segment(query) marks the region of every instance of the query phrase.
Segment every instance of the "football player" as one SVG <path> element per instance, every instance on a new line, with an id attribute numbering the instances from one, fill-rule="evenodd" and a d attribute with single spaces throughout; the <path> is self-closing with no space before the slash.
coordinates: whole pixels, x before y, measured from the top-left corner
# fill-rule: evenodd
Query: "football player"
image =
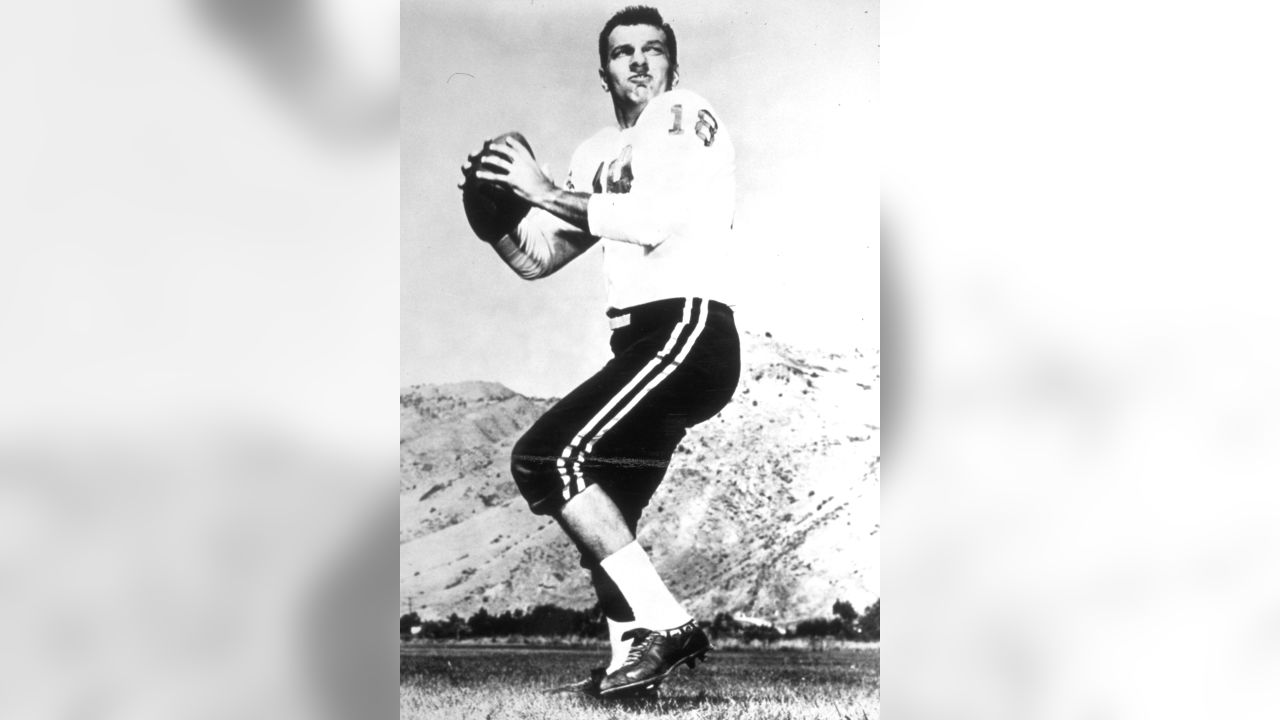
<path id="1" fill-rule="evenodd" d="M 714 416 L 731 400 L 740 372 L 739 339 L 725 289 L 724 258 L 732 253 L 731 236 L 735 197 L 734 148 L 720 117 L 702 96 L 679 87 L 676 34 L 655 8 L 630 6 L 610 18 L 599 35 L 600 82 L 612 101 L 616 122 L 583 142 L 574 153 L 567 182 L 559 186 L 538 165 L 527 147 L 513 139 L 486 144 L 464 167 L 466 182 L 490 183 L 521 198 L 529 209 L 516 226 L 490 244 L 516 273 L 527 279 L 546 277 L 597 244 L 603 249 L 613 359 L 542 416 L 515 446 L 511 462 L 514 479 L 533 512 L 553 516 L 580 551 L 608 620 L 612 658 L 582 684 L 605 698 L 653 691 L 674 668 L 703 659 L 710 648 L 707 637 L 660 577 L 635 536 L 639 520 L 687 429 Z"/>

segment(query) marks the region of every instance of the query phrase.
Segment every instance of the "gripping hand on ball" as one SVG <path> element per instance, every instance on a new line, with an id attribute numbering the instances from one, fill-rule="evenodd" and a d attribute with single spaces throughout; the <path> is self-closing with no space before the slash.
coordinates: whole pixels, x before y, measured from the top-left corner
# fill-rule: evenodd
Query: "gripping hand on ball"
<path id="1" fill-rule="evenodd" d="M 538 166 L 529 149 L 511 137 L 507 137 L 498 142 L 487 145 L 478 157 L 474 176 L 478 180 L 506 188 L 522 199 L 535 204 L 557 188 L 544 169 Z"/>
<path id="2" fill-rule="evenodd" d="M 533 154 L 527 147 L 527 141 L 517 133 L 507 133 L 485 143 L 481 150 L 468 156 L 467 161 L 461 168 L 463 179 L 459 186 L 463 194 L 462 200 L 467 219 L 478 238 L 491 243 L 513 231 L 530 210 L 530 203 L 515 194 L 508 184 L 489 180 L 484 174 L 490 177 L 506 177 L 505 164 L 509 162 L 507 158 L 492 151 L 495 146 L 506 147 L 505 142 L 509 140 L 524 150 L 531 159 Z M 499 167 L 497 163 L 502 163 L 505 167 Z"/>

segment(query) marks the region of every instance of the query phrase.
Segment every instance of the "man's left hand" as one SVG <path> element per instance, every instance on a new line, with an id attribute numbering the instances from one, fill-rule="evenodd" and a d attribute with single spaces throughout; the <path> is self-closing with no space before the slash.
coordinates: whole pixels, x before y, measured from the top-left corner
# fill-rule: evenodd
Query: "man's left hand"
<path id="1" fill-rule="evenodd" d="M 537 198 L 554 190 L 556 186 L 544 169 L 539 167 L 529 150 L 514 138 L 509 137 L 500 142 L 491 144 L 481 159 L 480 167 L 474 175 L 478 179 L 507 187 L 518 196 L 530 202 L 536 202 Z"/>

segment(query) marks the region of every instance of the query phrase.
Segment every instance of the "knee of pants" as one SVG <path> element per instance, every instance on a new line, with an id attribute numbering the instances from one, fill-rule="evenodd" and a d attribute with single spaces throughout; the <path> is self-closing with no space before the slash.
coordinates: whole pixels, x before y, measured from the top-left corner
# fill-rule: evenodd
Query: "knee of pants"
<path id="1" fill-rule="evenodd" d="M 555 456 L 529 447 L 523 442 L 518 442 L 512 453 L 511 460 L 511 474 L 521 494 L 526 500 L 535 514 L 549 514 L 562 504 L 563 483 L 558 472 Z"/>

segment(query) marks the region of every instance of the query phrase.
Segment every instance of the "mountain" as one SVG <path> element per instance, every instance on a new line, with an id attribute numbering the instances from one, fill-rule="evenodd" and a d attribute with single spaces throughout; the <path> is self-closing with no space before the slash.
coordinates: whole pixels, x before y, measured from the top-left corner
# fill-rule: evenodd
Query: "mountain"
<path id="1" fill-rule="evenodd" d="M 641 524 L 640 540 L 671 587 L 697 617 L 709 619 L 722 610 L 781 623 L 830 615 L 835 600 L 849 600 L 859 609 L 879 598 L 879 351 L 841 355 L 793 348 L 767 334 L 743 333 L 743 376 L 734 400 L 719 416 L 689 431 Z M 483 606 L 493 613 L 550 602 L 566 607 L 589 607 L 595 599 L 575 550 L 551 519 L 532 515 L 511 482 L 507 464 L 512 444 L 554 400 L 525 397 L 495 382 L 410 387 L 401 394 L 401 601 L 426 617 L 467 616 Z"/>
<path id="2" fill-rule="evenodd" d="M 471 382 L 440 386 L 417 386 L 401 394 L 401 427 L 400 490 L 401 504 L 400 538 L 402 549 L 406 542 L 455 526 L 490 508 L 499 507 L 519 497 L 508 470 L 510 450 L 515 441 L 554 401 L 523 397 L 497 383 Z"/>

